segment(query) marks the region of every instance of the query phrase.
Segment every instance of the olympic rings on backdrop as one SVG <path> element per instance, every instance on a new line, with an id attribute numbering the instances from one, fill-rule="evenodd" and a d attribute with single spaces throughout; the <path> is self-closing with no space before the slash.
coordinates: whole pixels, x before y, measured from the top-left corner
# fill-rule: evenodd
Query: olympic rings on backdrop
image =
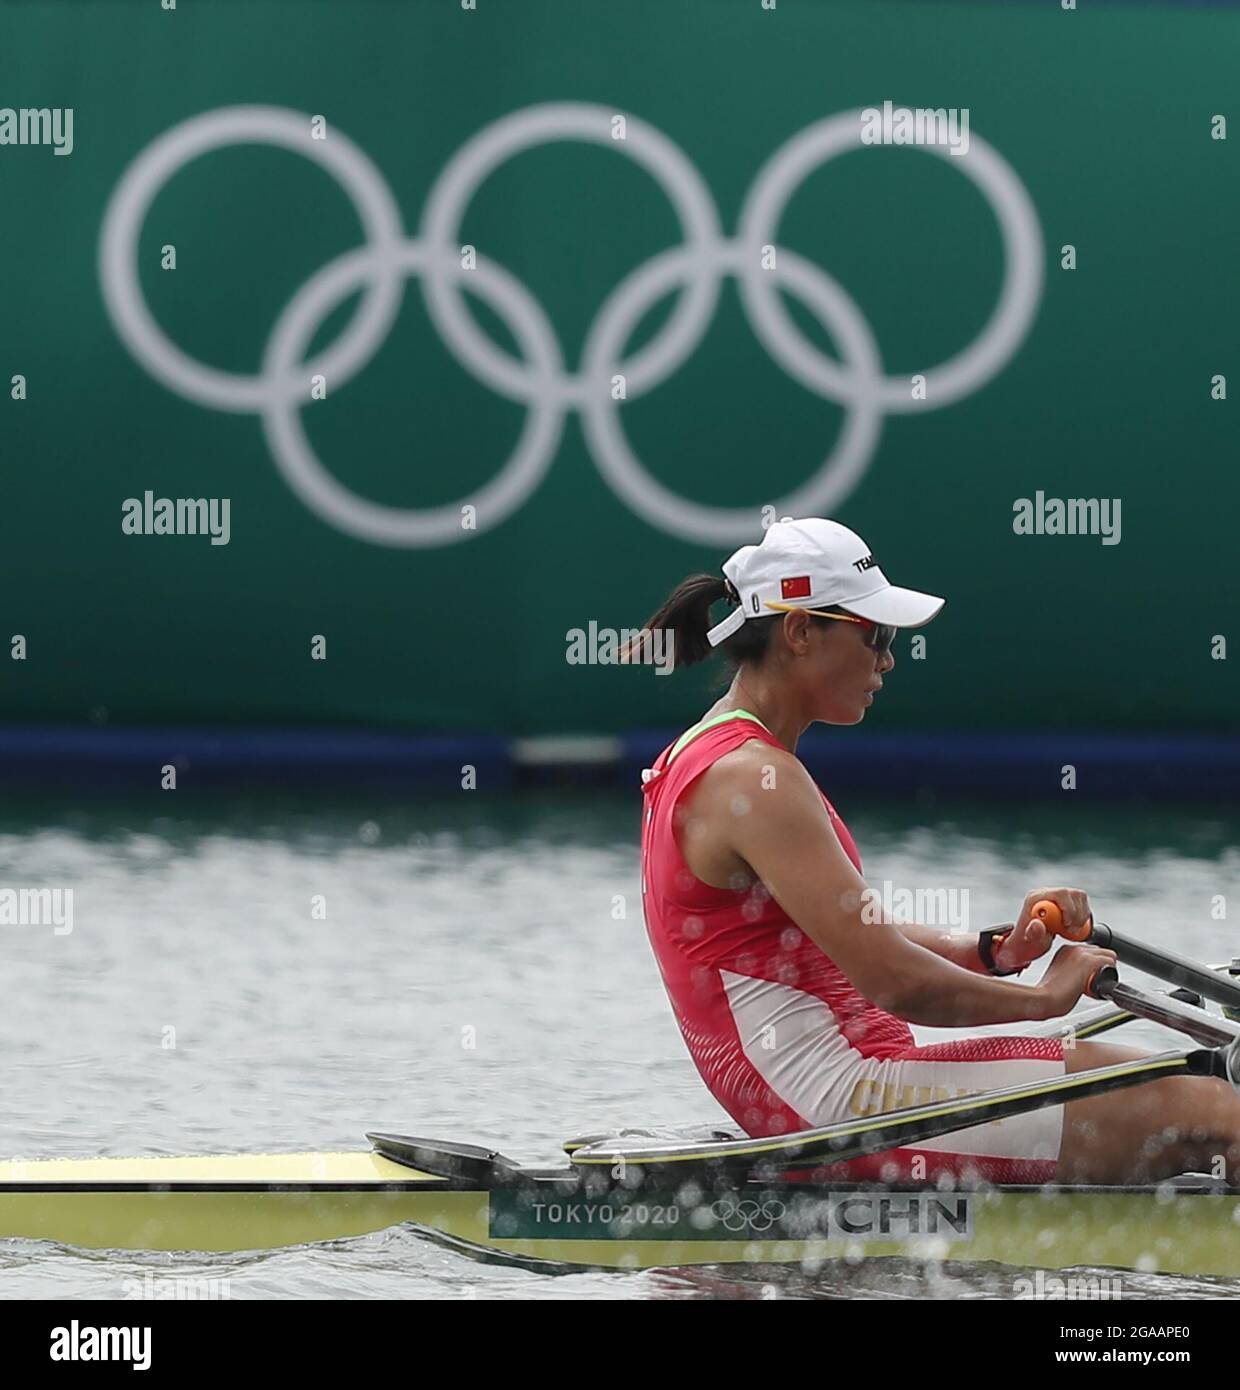
<path id="1" fill-rule="evenodd" d="M 941 145 L 916 146 L 960 169 L 986 197 L 998 222 L 1006 264 L 998 302 L 977 339 L 952 359 L 925 371 L 926 399 L 914 401 L 906 378 L 886 376 L 870 326 L 849 294 L 827 272 L 778 243 L 779 220 L 797 186 L 820 165 L 848 150 L 863 149 L 861 112 L 842 112 L 809 125 L 778 149 L 759 171 L 744 201 L 735 239 L 725 239 L 712 196 L 696 167 L 667 136 L 635 117 L 626 117 L 625 139 L 614 139 L 614 110 L 581 103 L 545 103 L 513 112 L 483 128 L 457 151 L 428 193 L 418 239 L 406 238 L 393 193 L 364 151 L 340 132 L 313 140 L 310 117 L 285 107 L 228 107 L 187 119 L 159 136 L 127 167 L 109 201 L 100 238 L 99 269 L 103 300 L 117 332 L 135 359 L 164 386 L 206 408 L 259 415 L 269 449 L 288 485 L 314 513 L 341 531 L 374 544 L 419 547 L 444 545 L 498 525 L 523 506 L 555 459 L 567 411 L 577 409 L 594 463 L 620 499 L 649 524 L 682 539 L 726 545 L 754 535 L 754 509 L 711 506 L 679 496 L 653 477 L 626 440 L 612 390 L 613 377 L 623 376 L 630 401 L 667 380 L 695 351 L 712 321 L 724 276 L 735 276 L 749 323 L 773 359 L 804 388 L 848 409 L 837 441 L 809 479 L 772 505 L 781 514 L 828 514 L 854 489 L 872 459 L 885 414 L 946 406 L 975 391 L 1004 367 L 1027 334 L 1042 292 L 1042 235 L 1030 196 L 1007 162 L 974 132 L 966 155 L 950 157 Z M 367 241 L 318 270 L 294 295 L 274 324 L 257 376 L 217 370 L 185 354 L 160 329 L 143 298 L 137 264 L 139 233 L 154 198 L 173 175 L 198 156 L 227 145 L 270 144 L 304 154 L 336 178 L 356 209 Z M 496 476 L 467 499 L 429 509 L 391 507 L 361 498 L 328 472 L 309 444 L 300 415 L 310 376 L 323 375 L 335 390 L 365 368 L 386 338 L 402 303 L 404 279 L 420 275 L 432 324 L 456 360 L 483 385 L 529 410 L 517 445 Z M 482 254 L 469 271 L 461 265 L 459 232 L 477 187 L 510 157 L 540 144 L 584 140 L 629 156 L 658 182 L 675 211 L 685 241 L 631 271 L 608 296 L 588 330 L 578 371 L 568 371 L 556 332 L 536 298 L 502 266 Z M 336 341 L 309 362 L 302 358 L 322 321 L 344 298 L 361 289 L 362 305 Z M 504 320 L 522 355 L 514 358 L 485 334 L 464 303 L 464 288 L 478 294 Z M 629 337 L 648 309 L 675 289 L 679 300 L 658 334 L 630 359 L 623 356 Z M 836 362 L 803 336 L 779 292 L 796 296 L 822 324 L 843 357 Z M 477 530 L 462 529 L 460 508 L 476 506 Z M 774 269 L 763 260 L 766 247 L 776 247 Z"/>

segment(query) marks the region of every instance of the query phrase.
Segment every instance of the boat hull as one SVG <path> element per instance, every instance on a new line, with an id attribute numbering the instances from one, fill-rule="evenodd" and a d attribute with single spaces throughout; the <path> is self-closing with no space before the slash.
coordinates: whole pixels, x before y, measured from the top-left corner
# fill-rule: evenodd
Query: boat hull
<path id="1" fill-rule="evenodd" d="M 552 1185 L 463 1191 L 371 1152 L 158 1159 L 111 1159 L 0 1164 L 0 1237 L 44 1240 L 91 1249 L 240 1252 L 351 1238 L 406 1223 L 475 1255 L 547 1267 L 626 1269 L 732 1263 L 818 1264 L 830 1261 L 888 1257 L 996 1263 L 1053 1269 L 1087 1266 L 1240 1278 L 1240 1190 L 1184 1187 L 1177 1190 L 1000 1188 L 983 1192 L 877 1191 L 860 1186 L 791 1184 L 711 1194 L 688 1206 L 676 1192 L 609 1193 L 587 1198 Z"/>
<path id="2" fill-rule="evenodd" d="M 447 1185 L 369 1152 L 345 1152 L 204 1157 L 72 1160 L 0 1163 L 0 1237 L 46 1240 L 84 1248 L 173 1251 L 233 1251 L 276 1248 L 353 1237 L 438 1214 L 439 1208 L 425 1199 L 432 1194 L 444 1197 L 445 1218 L 452 1224 L 458 1219 L 455 1206 L 479 1203 L 479 1195 L 444 1191 Z"/>

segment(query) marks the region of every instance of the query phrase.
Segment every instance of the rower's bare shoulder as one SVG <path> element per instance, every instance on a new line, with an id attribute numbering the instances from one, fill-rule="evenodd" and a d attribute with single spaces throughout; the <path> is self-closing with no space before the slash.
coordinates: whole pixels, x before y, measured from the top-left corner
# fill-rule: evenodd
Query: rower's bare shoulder
<path id="1" fill-rule="evenodd" d="M 718 758 L 702 776 L 700 786 L 711 796 L 752 796 L 758 792 L 801 791 L 813 785 L 805 768 L 792 753 L 758 738 L 753 738 Z"/>

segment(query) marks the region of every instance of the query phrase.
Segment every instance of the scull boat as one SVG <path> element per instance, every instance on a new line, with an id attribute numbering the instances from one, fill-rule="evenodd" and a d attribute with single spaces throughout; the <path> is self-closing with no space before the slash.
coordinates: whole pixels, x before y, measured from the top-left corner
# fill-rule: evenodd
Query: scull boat
<path id="1" fill-rule="evenodd" d="M 735 1263 L 798 1264 L 811 1269 L 830 1261 L 898 1257 L 1061 1269 L 1081 1265 L 1240 1278 L 1240 1188 L 1194 1174 L 1154 1186 L 1002 1186 L 945 1188 L 820 1182 L 823 1165 L 918 1142 L 1014 1114 L 1133 1086 L 1175 1073 L 1220 1077 L 1240 1087 L 1240 1023 L 1205 1011 L 1203 996 L 1234 1010 L 1240 1007 L 1240 981 L 1168 955 L 1164 967 L 1177 992 L 1156 996 L 1120 982 L 1112 966 L 1098 972 L 1090 992 L 1108 1004 L 1079 1020 L 1086 1036 L 1141 1016 L 1179 1030 L 1204 1046 L 772 1138 L 751 1138 L 712 1126 L 589 1137 L 566 1142 L 567 1164 L 551 1169 L 525 1167 L 488 1148 L 381 1133 L 371 1134 L 372 1151 L 171 1157 L 63 1159 L 0 1162 L 0 1239 L 25 1238 L 93 1249 L 238 1252 L 350 1238 L 402 1225 L 470 1254 L 534 1267 L 623 1269 Z M 1131 951 L 1145 970 L 1159 964 L 1153 949 L 1139 943 Z M 1109 946 L 1124 960 L 1130 943 L 1101 926 Z"/>
<path id="2" fill-rule="evenodd" d="M 534 1267 L 618 1269 L 745 1263 L 797 1264 L 810 1270 L 830 1261 L 891 1257 L 1043 1267 L 1099 1266 L 1240 1278 L 1240 1189 L 1193 1176 L 1157 1187 L 1005 1187 L 951 1190 L 773 1181 L 714 1185 L 691 1178 L 628 1189 L 620 1182 L 592 1188 L 573 1171 L 538 1172 L 498 1163 L 504 1181 L 438 1176 L 387 1156 L 404 1146 L 425 1156 L 426 1144 L 386 1135 L 372 1151 L 159 1158 L 111 1158 L 0 1164 L 0 1234 L 95 1249 L 235 1252 L 351 1238 L 402 1224 L 471 1255 Z M 441 1155 L 470 1146 L 441 1145 Z"/>

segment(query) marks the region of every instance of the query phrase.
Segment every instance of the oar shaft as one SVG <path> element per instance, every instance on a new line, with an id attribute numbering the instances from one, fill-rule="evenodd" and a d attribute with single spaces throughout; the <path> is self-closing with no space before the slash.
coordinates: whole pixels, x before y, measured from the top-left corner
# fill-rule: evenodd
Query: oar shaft
<path id="1" fill-rule="evenodd" d="M 1216 1018 L 1190 1004 L 1164 994 L 1153 995 L 1120 981 L 1114 967 L 1106 966 L 1096 973 L 1090 991 L 1098 998 L 1103 999 L 1132 1015 L 1170 1027 L 1209 1047 L 1226 1047 L 1240 1038 L 1240 1025 L 1227 1019 Z"/>
<path id="2" fill-rule="evenodd" d="M 1114 950 L 1119 961 L 1180 987 L 1186 987 L 1206 998 L 1235 1007 L 1240 1006 L 1240 983 L 1225 975 L 1217 974 L 1200 964 L 1174 953 L 1122 935 L 1103 923 L 1095 922 L 1089 937 L 1090 943 Z"/>
<path id="3" fill-rule="evenodd" d="M 1078 1040 L 1091 1039 L 1132 1022 L 1138 1015 L 1113 1003 L 1108 1003 L 1046 1023 L 1023 1028 L 1022 1032 L 1029 1036 L 1058 1037 L 1072 1035 Z M 1200 1009 L 1203 1002 L 1200 995 L 1188 990 L 1176 990 L 1167 996 Z"/>
<path id="4" fill-rule="evenodd" d="M 1240 1008 L 1240 981 L 1215 972 L 1203 965 L 1174 953 L 1125 936 L 1106 925 L 1092 920 L 1082 929 L 1073 932 L 1065 931 L 1062 912 L 1056 903 L 1045 899 L 1034 906 L 1033 915 L 1040 918 L 1051 932 L 1076 941 L 1084 941 L 1113 950 L 1120 961 L 1179 987 L 1187 987 L 1204 997 L 1232 1008 Z"/>

